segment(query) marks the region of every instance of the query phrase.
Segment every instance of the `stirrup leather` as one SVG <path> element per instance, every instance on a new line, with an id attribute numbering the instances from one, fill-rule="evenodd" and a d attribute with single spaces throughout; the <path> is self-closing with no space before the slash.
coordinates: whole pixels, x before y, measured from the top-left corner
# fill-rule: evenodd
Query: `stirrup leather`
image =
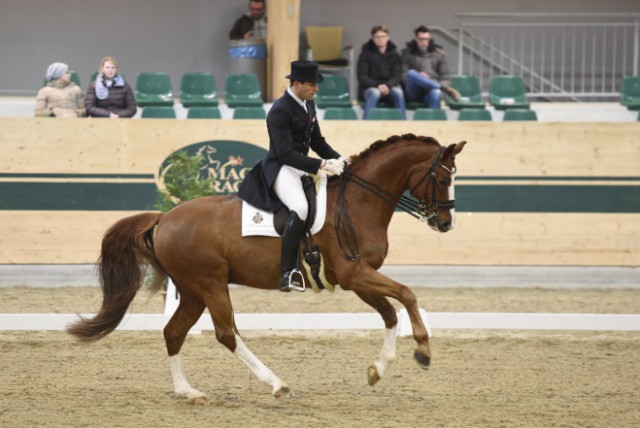
<path id="1" fill-rule="evenodd" d="M 281 285 L 281 291 L 288 291 L 293 290 L 301 292 L 304 292 L 306 288 L 304 277 L 299 269 L 294 269 L 289 272 L 288 278 L 286 278 L 288 283 L 286 289 Z M 286 273 L 283 274 L 282 282 L 284 282 Z M 296 277 L 296 276 L 299 277 L 299 282 Z"/>

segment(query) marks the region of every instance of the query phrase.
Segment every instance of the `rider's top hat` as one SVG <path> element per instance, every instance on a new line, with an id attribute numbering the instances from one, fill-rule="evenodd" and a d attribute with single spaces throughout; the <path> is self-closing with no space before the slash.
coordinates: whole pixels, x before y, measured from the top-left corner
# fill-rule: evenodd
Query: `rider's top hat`
<path id="1" fill-rule="evenodd" d="M 319 64 L 313 61 L 300 60 L 291 62 L 291 74 L 285 77 L 288 79 L 306 82 L 319 83 L 323 81 L 323 76 L 318 71 Z"/>

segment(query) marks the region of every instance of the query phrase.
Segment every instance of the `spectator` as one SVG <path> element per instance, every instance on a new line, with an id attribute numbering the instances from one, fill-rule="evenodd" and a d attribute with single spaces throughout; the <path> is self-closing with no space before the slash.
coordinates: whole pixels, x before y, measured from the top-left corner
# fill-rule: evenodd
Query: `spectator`
<path id="1" fill-rule="evenodd" d="M 85 116 L 84 99 L 83 93 L 80 87 L 73 82 L 71 78 L 71 72 L 67 64 L 59 62 L 54 62 L 47 69 L 45 77 L 47 85 L 40 89 L 36 97 L 35 117 L 61 117 L 59 118 L 81 117 Z"/>
<path id="2" fill-rule="evenodd" d="M 102 59 L 100 64 L 99 71 L 95 81 L 90 84 L 86 94 L 85 105 L 88 116 L 95 117 L 121 118 L 126 118 L 134 116 L 137 110 L 137 105 L 134 94 L 130 86 L 118 72 L 118 63 L 115 58 L 109 56 Z"/>
<path id="3" fill-rule="evenodd" d="M 406 114 L 404 95 L 400 86 L 402 68 L 401 59 L 394 43 L 389 40 L 389 31 L 385 26 L 377 25 L 372 28 L 370 40 L 362 46 L 357 65 L 357 73 L 359 85 L 358 90 L 358 98 L 365 102 L 363 118 L 367 119 L 371 110 L 377 106 L 380 100 L 393 103 L 393 105 L 401 110 L 404 118 Z"/>
<path id="4" fill-rule="evenodd" d="M 299 244 L 304 232 L 304 226 L 308 213 L 308 205 L 303 188 L 301 177 L 310 174 L 319 174 L 320 170 L 333 174 L 340 175 L 343 171 L 347 161 L 328 144 L 321 132 L 313 99 L 318 90 L 318 83 L 323 82 L 323 76 L 318 72 L 319 64 L 311 61 L 293 61 L 291 65 L 291 74 L 285 77 L 290 80 L 290 85 L 282 96 L 275 101 L 267 116 L 267 129 L 269 136 L 269 151 L 263 160 L 255 164 L 252 170 L 247 173 L 238 192 L 239 197 L 255 207 L 274 213 L 284 205 L 289 209 L 289 216 L 284 230 L 281 251 L 281 271 L 280 290 L 286 292 L 300 288 L 303 283 L 299 269 Z M 307 156 L 311 148 L 320 158 Z"/>
<path id="5" fill-rule="evenodd" d="M 266 5 L 264 0 L 249 0 L 249 13 L 245 14 L 236 21 L 229 34 L 229 38 L 232 40 L 247 39 L 266 39 L 267 31 Z"/>
<path id="6" fill-rule="evenodd" d="M 445 53 L 441 46 L 435 44 L 427 27 L 421 26 L 414 31 L 414 39 L 406 43 L 406 47 L 402 52 L 402 61 L 405 90 L 408 101 L 423 101 L 427 103 L 429 108 L 440 108 L 443 91 L 456 100 L 460 97 L 459 92 L 450 86 L 451 82 L 451 74 Z"/>

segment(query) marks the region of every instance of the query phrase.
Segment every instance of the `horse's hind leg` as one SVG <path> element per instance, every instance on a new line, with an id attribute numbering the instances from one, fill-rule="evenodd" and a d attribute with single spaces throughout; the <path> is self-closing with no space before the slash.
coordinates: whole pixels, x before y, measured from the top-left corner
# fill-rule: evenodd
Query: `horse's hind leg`
<path id="1" fill-rule="evenodd" d="M 211 314 L 215 330 L 217 340 L 230 350 L 239 359 L 247 366 L 258 379 L 272 387 L 272 394 L 276 399 L 290 394 L 288 385 L 280 379 L 252 353 L 244 343 L 239 334 L 235 324 L 233 310 L 226 284 L 224 290 L 219 290 L 210 294 L 206 298 L 206 304 Z"/>
<path id="2" fill-rule="evenodd" d="M 356 293 L 363 301 L 372 307 L 380 314 L 384 321 L 385 325 L 385 334 L 382 348 L 378 360 L 369 366 L 368 371 L 368 381 L 369 385 L 373 386 L 383 377 L 388 366 L 395 359 L 396 353 L 397 321 L 397 316 L 395 310 L 389 301 L 385 297 L 368 295 L 360 293 Z"/>
<path id="3" fill-rule="evenodd" d="M 181 293 L 180 299 L 180 303 L 174 314 L 164 329 L 164 336 L 169 358 L 169 363 L 174 386 L 174 391 L 176 395 L 186 398 L 195 403 L 199 403 L 207 398 L 205 394 L 191 387 L 183 370 L 182 359 L 179 353 L 188 332 L 193 325 L 198 321 L 204 310 L 206 304 L 194 296 L 187 293 Z"/>

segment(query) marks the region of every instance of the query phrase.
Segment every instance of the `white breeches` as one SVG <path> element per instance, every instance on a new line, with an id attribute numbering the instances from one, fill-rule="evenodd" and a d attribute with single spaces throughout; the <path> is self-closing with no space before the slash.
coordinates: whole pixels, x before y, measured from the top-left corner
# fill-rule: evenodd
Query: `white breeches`
<path id="1" fill-rule="evenodd" d="M 286 165 L 284 165 L 281 169 L 274 183 L 273 187 L 275 192 L 283 203 L 290 211 L 294 211 L 301 220 L 305 221 L 308 214 L 308 206 L 301 182 L 301 177 L 306 174 L 305 172 Z"/>

